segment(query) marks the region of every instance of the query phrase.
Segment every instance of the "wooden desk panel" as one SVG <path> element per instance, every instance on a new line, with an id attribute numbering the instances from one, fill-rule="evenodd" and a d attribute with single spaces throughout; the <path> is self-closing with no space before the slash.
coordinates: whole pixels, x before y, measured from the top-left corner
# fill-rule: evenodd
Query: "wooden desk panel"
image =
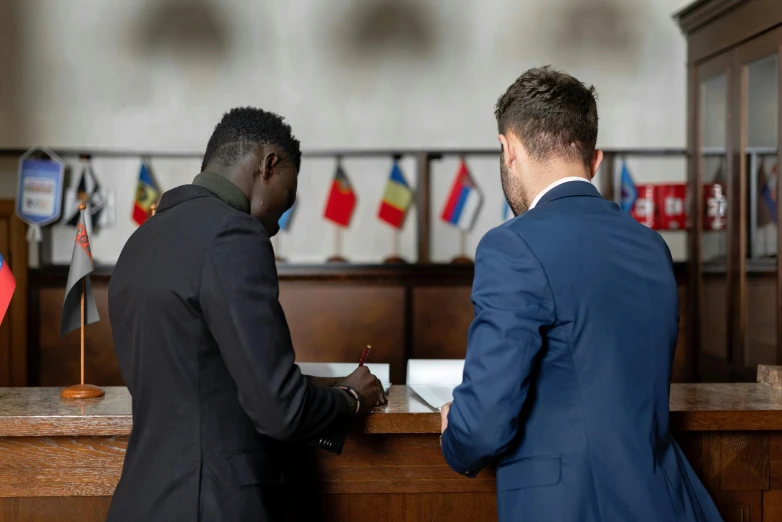
<path id="1" fill-rule="evenodd" d="M 405 386 L 392 386 L 388 405 L 356 420 L 341 457 L 310 449 L 296 452 L 304 463 L 301 477 L 294 477 L 287 497 L 291 512 L 289 520 L 312 520 L 316 512 L 325 522 L 378 521 L 496 521 L 494 471 L 488 468 L 475 479 L 467 479 L 451 471 L 442 458 L 439 445 L 439 414 L 417 400 Z M 120 473 L 131 425 L 129 396 L 124 388 L 109 388 L 105 398 L 76 403 L 60 400 L 57 389 L 33 388 L 0 388 L 0 522 L 91 522 L 104 520 Z M 782 520 L 782 391 L 763 384 L 673 384 L 671 394 L 671 421 L 676 439 L 717 504 L 726 521 Z M 315 466 L 307 472 L 307 462 Z"/>

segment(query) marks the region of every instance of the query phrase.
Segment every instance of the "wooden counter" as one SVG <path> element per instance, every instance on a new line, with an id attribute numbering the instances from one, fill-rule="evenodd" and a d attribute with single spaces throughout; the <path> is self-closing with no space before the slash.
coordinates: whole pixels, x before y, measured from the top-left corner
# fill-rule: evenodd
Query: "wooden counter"
<path id="1" fill-rule="evenodd" d="M 405 386 L 392 386 L 388 405 L 357 421 L 341 456 L 313 451 L 317 463 L 315 473 L 296 477 L 292 504 L 324 511 L 326 520 L 345 522 L 356 520 L 467 521 L 496 520 L 494 472 L 488 469 L 473 480 L 452 473 L 442 458 L 439 446 L 439 414 L 424 404 Z M 130 398 L 126 388 L 107 388 L 104 399 L 68 402 L 59 398 L 57 388 L 0 388 L 0 522 L 103 521 L 119 476 L 132 422 Z M 728 521 L 739 520 L 754 522 L 782 515 L 782 392 L 766 384 L 673 384 L 671 390 L 671 425 L 681 446 Z"/>

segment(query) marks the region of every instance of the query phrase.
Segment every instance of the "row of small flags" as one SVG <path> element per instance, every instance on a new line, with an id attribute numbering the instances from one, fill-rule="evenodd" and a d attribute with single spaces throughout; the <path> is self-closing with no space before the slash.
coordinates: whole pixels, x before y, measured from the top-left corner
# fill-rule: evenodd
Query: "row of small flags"
<path id="1" fill-rule="evenodd" d="M 76 190 L 70 189 L 66 192 L 64 199 L 63 222 L 71 226 L 76 226 L 81 214 L 78 209 L 79 203 L 83 203 L 87 206 L 84 213 L 85 227 L 88 234 L 92 233 L 94 225 L 108 225 L 107 199 L 95 174 L 90 161 L 84 161 L 82 167 L 78 184 Z M 139 170 L 131 218 L 137 225 L 142 225 L 151 214 L 150 206 L 158 200 L 161 193 L 154 180 L 146 161 L 142 160 Z"/>
<path id="2" fill-rule="evenodd" d="M 471 229 L 482 205 L 483 196 L 471 176 L 466 164 L 462 158 L 458 168 L 440 216 L 443 221 L 466 231 Z M 80 216 L 77 209 L 79 203 L 84 202 L 87 207 L 85 213 L 86 231 L 92 233 L 93 224 L 106 224 L 101 218 L 106 205 L 105 198 L 90 162 L 86 161 L 83 165 L 77 189 L 68 191 L 66 197 L 63 222 L 75 227 Z M 397 161 L 393 161 L 377 214 L 378 219 L 397 229 L 402 228 L 405 216 L 413 202 L 413 191 Z M 332 180 L 323 217 L 341 227 L 348 227 L 357 204 L 357 196 L 342 165 L 339 161 Z M 146 161 L 142 161 L 140 165 L 131 219 L 141 226 L 151 214 L 151 205 L 159 199 L 161 191 L 156 184 Z M 289 227 L 294 209 L 292 206 L 279 220 L 280 229 L 284 230 Z M 505 198 L 502 211 L 503 221 L 513 216 Z"/>
<path id="3" fill-rule="evenodd" d="M 440 215 L 441 220 L 465 231 L 470 231 L 482 206 L 483 196 L 471 176 L 465 161 L 462 158 Z M 377 214 L 378 219 L 397 229 L 402 228 L 405 216 L 413 202 L 413 191 L 397 161 L 393 161 Z M 338 162 L 332 181 L 323 215 L 328 220 L 340 227 L 348 227 L 357 204 L 357 196 L 342 165 Z M 289 227 L 295 207 L 291 207 L 279 220 L 280 229 L 284 230 Z M 502 219 L 506 220 L 511 217 L 510 208 L 505 200 Z"/>

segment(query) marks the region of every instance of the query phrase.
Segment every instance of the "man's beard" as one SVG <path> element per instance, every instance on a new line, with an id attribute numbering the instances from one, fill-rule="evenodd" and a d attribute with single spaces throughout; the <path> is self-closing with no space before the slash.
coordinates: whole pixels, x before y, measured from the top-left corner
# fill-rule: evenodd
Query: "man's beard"
<path id="1" fill-rule="evenodd" d="M 504 153 L 501 153 L 500 164 L 501 184 L 506 199 L 514 215 L 517 216 L 527 211 L 528 207 L 526 200 L 526 192 L 524 188 L 515 177 L 511 176 L 504 161 Z"/>

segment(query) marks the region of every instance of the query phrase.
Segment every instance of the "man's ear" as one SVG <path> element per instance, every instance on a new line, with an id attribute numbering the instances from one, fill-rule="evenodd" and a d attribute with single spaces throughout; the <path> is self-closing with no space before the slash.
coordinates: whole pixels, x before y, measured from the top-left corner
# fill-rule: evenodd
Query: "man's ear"
<path id="1" fill-rule="evenodd" d="M 590 180 L 593 179 L 599 168 L 602 162 L 604 155 L 602 150 L 596 149 L 591 162 L 590 169 Z"/>
<path id="2" fill-rule="evenodd" d="M 267 181 L 272 177 L 273 167 L 277 165 L 279 161 L 279 157 L 275 152 L 270 152 L 264 156 L 262 161 L 260 165 L 260 173 L 263 180 Z"/>
<path id="3" fill-rule="evenodd" d="M 508 138 L 504 134 L 499 134 L 498 139 L 501 145 L 502 158 L 507 168 L 510 169 L 512 164 L 515 159 L 515 152 L 510 145 Z"/>

